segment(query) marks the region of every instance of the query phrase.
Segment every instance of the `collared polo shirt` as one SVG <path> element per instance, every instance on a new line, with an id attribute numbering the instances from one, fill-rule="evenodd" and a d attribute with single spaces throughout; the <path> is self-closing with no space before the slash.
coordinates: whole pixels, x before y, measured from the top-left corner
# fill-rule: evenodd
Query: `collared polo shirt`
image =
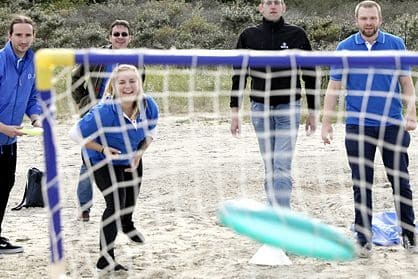
<path id="1" fill-rule="evenodd" d="M 154 138 L 156 133 L 156 126 L 158 118 L 158 106 L 152 97 L 144 94 L 143 99 L 140 105 L 140 112 L 135 120 L 131 120 L 125 115 L 119 103 L 111 99 L 104 100 L 97 105 L 80 119 L 77 125 L 83 139 L 87 138 L 102 145 L 115 148 L 121 152 L 118 157 L 112 160 L 112 165 L 120 165 L 129 166 L 134 156 L 134 151 L 138 150 L 140 144 L 146 137 L 150 137 Z M 86 152 L 93 165 L 98 163 L 106 158 L 103 154 L 95 150 L 83 148 L 83 152 Z"/>
<path id="2" fill-rule="evenodd" d="M 398 67 L 394 66 L 364 67 L 356 66 L 356 68 L 343 69 L 340 67 L 331 67 L 330 79 L 336 81 L 344 81 L 343 85 L 346 89 L 346 123 L 350 124 L 366 126 L 375 126 L 399 124 L 403 119 L 402 112 L 402 102 L 400 94 L 399 77 L 410 74 L 410 68 L 407 66 Z M 347 50 L 354 51 L 383 51 L 394 50 L 405 51 L 406 47 L 402 39 L 393 35 L 379 30 L 377 39 L 369 48 L 360 33 L 357 33 L 352 35 L 338 44 L 337 51 Z"/>

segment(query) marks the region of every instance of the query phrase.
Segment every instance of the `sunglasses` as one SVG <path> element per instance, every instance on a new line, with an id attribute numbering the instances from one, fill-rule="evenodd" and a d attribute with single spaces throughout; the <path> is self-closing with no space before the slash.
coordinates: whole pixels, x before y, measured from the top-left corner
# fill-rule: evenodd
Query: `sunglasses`
<path id="1" fill-rule="evenodd" d="M 271 0 L 267 0 L 269 1 L 265 1 L 264 3 L 269 6 L 271 6 L 273 4 L 278 5 L 283 4 L 283 1 L 279 1 L 277 0 L 273 1 Z"/>
<path id="2" fill-rule="evenodd" d="M 111 35 L 114 37 L 121 37 L 119 36 L 126 37 L 130 35 L 126 32 L 115 32 Z"/>

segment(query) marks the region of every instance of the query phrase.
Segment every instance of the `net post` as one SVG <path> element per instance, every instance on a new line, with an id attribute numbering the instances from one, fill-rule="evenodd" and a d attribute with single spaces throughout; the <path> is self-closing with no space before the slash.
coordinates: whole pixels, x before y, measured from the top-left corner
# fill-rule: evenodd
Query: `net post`
<path id="1" fill-rule="evenodd" d="M 60 65 L 65 66 L 70 66 L 75 64 L 74 54 L 74 50 L 64 49 L 41 49 L 35 53 L 35 59 L 36 85 L 37 89 L 40 93 L 41 103 L 44 115 L 42 123 L 44 131 L 43 136 L 45 167 L 45 183 L 43 183 L 43 190 L 45 203 L 48 211 L 50 247 L 51 253 L 50 257 L 51 265 L 50 272 L 51 278 L 61 278 L 65 277 L 64 253 L 61 225 L 59 189 L 59 180 L 57 176 L 56 146 L 55 139 L 52 128 L 54 121 L 54 112 L 51 106 L 52 102 L 52 92 L 51 94 L 53 72 L 56 66 Z"/>

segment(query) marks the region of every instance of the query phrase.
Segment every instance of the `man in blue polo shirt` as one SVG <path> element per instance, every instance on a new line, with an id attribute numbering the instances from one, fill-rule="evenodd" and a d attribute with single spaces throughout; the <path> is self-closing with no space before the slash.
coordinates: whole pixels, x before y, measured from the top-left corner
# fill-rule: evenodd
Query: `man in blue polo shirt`
<path id="1" fill-rule="evenodd" d="M 329 144 L 332 137 L 333 130 L 331 124 L 337 101 L 337 96 L 343 86 L 346 90 L 346 131 L 345 144 L 352 175 L 355 209 L 355 230 L 359 247 L 359 257 L 369 257 L 372 246 L 372 233 L 371 229 L 372 219 L 372 190 L 374 171 L 373 167 L 376 148 L 379 148 L 393 192 L 397 214 L 401 224 L 403 245 L 409 252 L 417 252 L 414 218 L 415 219 L 412 203 L 412 193 L 409 181 L 407 149 L 410 143 L 410 136 L 408 131 L 415 129 L 417 124 L 416 118 L 415 93 L 409 67 L 368 67 L 351 69 L 332 68 L 330 79 L 324 102 L 324 111 L 322 125 L 322 137 L 324 144 Z M 380 5 L 373 1 L 362 1 L 357 6 L 355 10 L 356 21 L 359 31 L 343 41 L 337 46 L 337 50 L 372 51 L 397 50 L 402 51 L 406 49 L 402 39 L 379 29 L 382 23 L 382 17 Z M 406 106 L 404 118 L 403 113 L 403 102 Z"/>

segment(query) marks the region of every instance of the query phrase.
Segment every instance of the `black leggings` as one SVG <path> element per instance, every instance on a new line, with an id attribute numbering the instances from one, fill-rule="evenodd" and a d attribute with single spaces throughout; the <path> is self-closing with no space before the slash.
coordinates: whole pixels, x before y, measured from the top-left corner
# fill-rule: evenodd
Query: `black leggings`
<path id="1" fill-rule="evenodd" d="M 99 261 L 100 265 L 107 265 L 114 260 L 114 244 L 118 231 L 121 230 L 126 233 L 134 229 L 132 217 L 139 192 L 141 184 L 143 170 L 142 159 L 135 174 L 124 170 L 130 166 L 119 166 L 108 164 L 94 171 L 94 179 L 105 200 L 106 206 L 101 219 L 100 240 L 100 257 Z M 112 184 L 112 181 L 117 182 Z"/>
<path id="2" fill-rule="evenodd" d="M 6 208 L 11 190 L 13 188 L 15 181 L 16 162 L 17 154 L 17 145 L 18 144 L 14 143 L 10 145 L 0 145 L 0 237 L 1 235 L 1 227 Z"/>

